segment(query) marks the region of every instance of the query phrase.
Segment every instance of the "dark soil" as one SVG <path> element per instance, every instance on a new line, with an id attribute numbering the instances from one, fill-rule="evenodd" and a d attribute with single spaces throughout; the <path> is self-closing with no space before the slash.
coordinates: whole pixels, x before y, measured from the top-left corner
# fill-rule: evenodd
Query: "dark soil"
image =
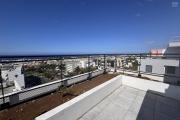
<path id="1" fill-rule="evenodd" d="M 107 81 L 116 76 L 118 75 L 110 74 L 104 74 L 87 81 L 81 82 L 83 83 L 76 84 L 67 88 L 60 89 L 60 90 L 47 95 L 30 101 L 26 102 L 10 108 L 5 109 L 1 111 L 0 112 L 0 120 L 31 120 L 40 115 L 54 108 L 59 105 L 64 103 L 77 96 Z"/>

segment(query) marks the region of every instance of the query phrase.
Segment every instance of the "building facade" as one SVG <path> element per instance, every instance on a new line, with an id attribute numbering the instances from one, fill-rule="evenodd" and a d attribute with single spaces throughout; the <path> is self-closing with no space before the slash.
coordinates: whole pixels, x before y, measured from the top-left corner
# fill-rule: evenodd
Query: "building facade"
<path id="1" fill-rule="evenodd" d="M 151 52 L 152 56 L 150 57 L 141 59 L 140 71 L 145 73 L 154 74 L 158 74 L 156 75 L 160 77 L 156 77 L 156 80 L 169 83 L 176 84 L 180 82 L 180 60 L 178 56 L 180 55 L 180 41 L 173 41 L 175 42 L 170 42 L 168 46 L 165 50 L 161 50 L 161 52 L 157 54 L 154 53 L 156 53 L 155 51 L 152 55 L 152 50 Z M 149 74 L 148 77 L 153 78 Z"/>
<path id="2" fill-rule="evenodd" d="M 16 88 L 13 90 L 17 91 L 15 90 L 23 90 L 21 89 L 25 88 L 24 74 L 22 72 L 22 65 L 5 65 L 7 66 L 2 66 L 1 71 L 1 75 L 3 82 L 3 87 L 15 86 L 14 87 Z"/>

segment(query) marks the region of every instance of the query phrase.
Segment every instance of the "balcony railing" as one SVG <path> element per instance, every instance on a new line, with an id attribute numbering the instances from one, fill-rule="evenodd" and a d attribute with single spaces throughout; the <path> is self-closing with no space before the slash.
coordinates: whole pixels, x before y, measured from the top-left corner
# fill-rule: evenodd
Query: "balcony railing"
<path id="1" fill-rule="evenodd" d="M 157 55 L 145 53 L 136 53 L 134 54 L 84 54 L 62 55 L 30 55 L 22 56 L 24 55 L 18 56 L 0 56 L 1 72 L 1 87 L 0 104 L 8 104 L 13 105 L 33 98 L 46 93 L 51 92 L 61 86 L 68 86 L 86 80 L 90 79 L 96 76 L 110 71 L 133 76 L 140 77 L 151 80 L 156 80 L 160 82 L 167 82 L 171 84 L 179 85 L 180 71 L 180 54 L 157 54 Z M 17 66 L 21 65 L 21 72 L 24 76 L 25 80 L 29 79 L 29 85 L 35 79 L 40 79 L 40 82 L 32 85 L 18 86 L 20 83 L 17 81 L 10 80 L 10 77 L 15 78 L 15 79 L 19 77 L 16 73 L 11 73 L 14 69 L 10 67 Z M 20 90 L 14 89 L 17 90 L 10 93 L 7 92 L 9 88 L 10 88 L 16 85 Z M 8 70 L 10 70 L 8 76 L 4 75 Z M 151 67 L 147 69 L 147 65 L 150 65 Z M 4 86 L 6 82 L 8 85 Z M 32 75 L 34 77 L 28 77 Z M 56 78 L 53 76 L 55 74 Z M 16 75 L 12 76 L 9 75 Z"/>

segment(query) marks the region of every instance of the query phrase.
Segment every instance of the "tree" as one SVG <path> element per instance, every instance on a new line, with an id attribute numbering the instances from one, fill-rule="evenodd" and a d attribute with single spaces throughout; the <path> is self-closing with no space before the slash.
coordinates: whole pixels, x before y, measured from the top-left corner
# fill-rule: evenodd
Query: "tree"
<path id="1" fill-rule="evenodd" d="M 59 70 L 61 74 L 61 79 L 65 78 L 64 77 L 64 76 L 66 69 L 65 64 L 62 63 L 62 60 L 60 65 L 58 65 Z"/>
<path id="2" fill-rule="evenodd" d="M 76 75 L 77 75 L 82 73 L 82 69 L 78 66 L 77 66 L 74 71 Z"/>
<path id="3" fill-rule="evenodd" d="M 132 70 L 138 70 L 138 61 L 136 60 L 132 63 L 133 67 L 132 65 Z"/>

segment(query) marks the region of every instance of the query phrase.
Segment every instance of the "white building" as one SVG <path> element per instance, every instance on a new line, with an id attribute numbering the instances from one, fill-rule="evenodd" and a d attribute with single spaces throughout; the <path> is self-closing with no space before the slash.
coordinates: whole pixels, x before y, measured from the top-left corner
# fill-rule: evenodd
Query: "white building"
<path id="1" fill-rule="evenodd" d="M 180 56 L 180 41 L 173 41 L 175 42 L 170 42 L 168 46 L 165 50 L 166 51 L 162 51 L 162 54 L 156 55 L 156 57 L 153 56 L 150 58 L 141 59 L 141 64 L 140 69 L 142 72 L 155 74 L 164 75 L 163 77 L 152 77 L 147 75 L 147 77 L 154 78 L 159 81 L 171 83 L 177 84 L 176 83 L 180 82 L 180 59 L 176 57 Z M 179 54 L 179 55 L 169 55 L 167 54 Z"/>
<path id="2" fill-rule="evenodd" d="M 21 89 L 25 88 L 24 75 L 23 73 L 22 75 L 22 65 L 17 65 L 19 66 L 14 65 L 10 65 L 8 66 L 2 66 L 1 71 L 1 76 L 3 80 L 4 84 L 3 84 L 4 86 L 3 87 L 13 86 L 13 85 L 15 86 L 15 90 L 23 90 Z"/>
<path id="3" fill-rule="evenodd" d="M 69 59 L 64 61 L 66 66 L 66 71 L 69 72 L 73 72 L 73 70 L 77 67 L 84 68 L 88 67 L 88 59 L 86 58 L 81 58 L 79 59 Z M 91 59 L 90 62 L 90 66 L 96 67 L 95 66 L 95 61 L 94 63 Z"/>
<path id="4" fill-rule="evenodd" d="M 78 66 L 80 66 L 80 62 L 79 59 L 68 59 L 64 60 L 64 61 L 66 69 L 66 72 L 73 72 L 74 69 Z"/>

